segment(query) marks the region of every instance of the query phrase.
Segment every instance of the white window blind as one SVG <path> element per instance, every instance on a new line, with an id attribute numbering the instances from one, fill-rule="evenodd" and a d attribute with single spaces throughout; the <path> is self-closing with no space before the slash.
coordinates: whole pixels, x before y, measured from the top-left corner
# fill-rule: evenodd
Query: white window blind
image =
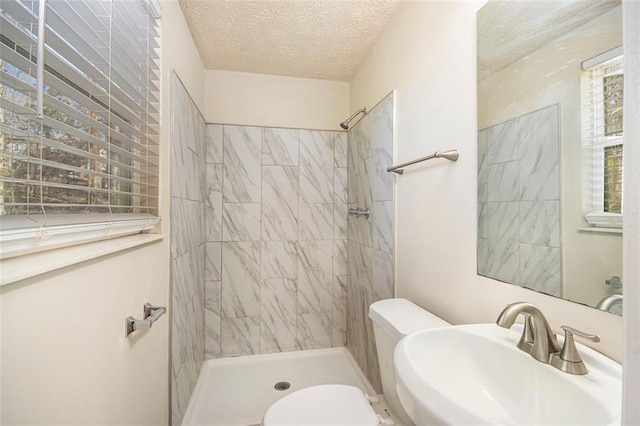
<path id="1" fill-rule="evenodd" d="M 615 49 L 583 63 L 582 94 L 583 196 L 583 209 L 586 221 L 590 226 L 622 228 L 623 171 L 623 56 Z"/>
<path id="2" fill-rule="evenodd" d="M 39 1 L 1 0 L 0 5 L 0 256 L 9 257 L 37 250 L 139 232 L 152 228 L 157 222 L 158 193 L 159 87 L 159 33 L 157 9 L 150 3 L 140 0 L 50 0 L 46 2 L 44 34 L 44 81 L 38 81 Z M 41 83 L 43 97 L 42 119 L 38 117 L 38 88 Z"/>

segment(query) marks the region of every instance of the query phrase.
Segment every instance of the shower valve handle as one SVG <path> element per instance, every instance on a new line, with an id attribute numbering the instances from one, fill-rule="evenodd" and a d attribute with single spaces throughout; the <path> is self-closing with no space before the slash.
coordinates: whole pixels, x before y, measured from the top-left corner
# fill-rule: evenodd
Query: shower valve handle
<path id="1" fill-rule="evenodd" d="M 368 208 L 364 209 L 356 208 L 350 208 L 348 212 L 349 215 L 354 215 L 358 217 L 363 216 L 364 216 L 368 219 L 370 215 L 370 209 Z"/>

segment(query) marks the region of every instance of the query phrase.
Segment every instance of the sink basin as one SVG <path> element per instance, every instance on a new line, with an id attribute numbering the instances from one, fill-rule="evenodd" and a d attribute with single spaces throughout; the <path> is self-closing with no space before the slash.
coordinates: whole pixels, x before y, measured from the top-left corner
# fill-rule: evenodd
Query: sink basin
<path id="1" fill-rule="evenodd" d="M 621 424 L 621 365 L 580 343 L 576 345 L 589 371 L 588 375 L 580 376 L 567 374 L 547 364 L 540 363 L 516 347 L 521 328 L 505 329 L 493 324 L 477 324 L 420 331 L 407 336 L 396 346 L 394 357 L 398 394 L 405 410 L 417 425 L 444 424 Z"/>

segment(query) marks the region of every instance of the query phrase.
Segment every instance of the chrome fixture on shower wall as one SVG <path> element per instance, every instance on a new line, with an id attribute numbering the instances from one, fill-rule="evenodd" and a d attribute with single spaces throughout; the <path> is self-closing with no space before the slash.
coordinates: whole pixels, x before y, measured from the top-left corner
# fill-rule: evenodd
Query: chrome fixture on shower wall
<path id="1" fill-rule="evenodd" d="M 344 129 L 344 130 L 348 130 L 349 129 L 349 125 L 352 120 L 361 113 L 365 114 L 365 116 L 367 112 L 366 107 L 355 112 L 346 120 L 340 123 L 340 127 Z"/>
<path id="2" fill-rule="evenodd" d="M 357 217 L 364 216 L 368 219 L 370 215 L 370 209 L 368 208 L 361 209 L 359 208 L 349 208 L 348 213 L 350 215 L 354 215 Z"/>

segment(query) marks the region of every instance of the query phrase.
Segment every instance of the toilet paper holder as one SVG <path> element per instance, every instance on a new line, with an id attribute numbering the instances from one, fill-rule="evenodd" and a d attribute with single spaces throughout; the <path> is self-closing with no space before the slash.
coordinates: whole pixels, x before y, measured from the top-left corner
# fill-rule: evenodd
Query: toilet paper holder
<path id="1" fill-rule="evenodd" d="M 126 326 L 126 336 L 138 330 L 151 328 L 156 321 L 163 315 L 166 313 L 166 307 L 162 306 L 155 306 L 145 302 L 144 307 L 144 319 L 138 319 L 132 316 L 128 316 L 125 320 Z"/>

